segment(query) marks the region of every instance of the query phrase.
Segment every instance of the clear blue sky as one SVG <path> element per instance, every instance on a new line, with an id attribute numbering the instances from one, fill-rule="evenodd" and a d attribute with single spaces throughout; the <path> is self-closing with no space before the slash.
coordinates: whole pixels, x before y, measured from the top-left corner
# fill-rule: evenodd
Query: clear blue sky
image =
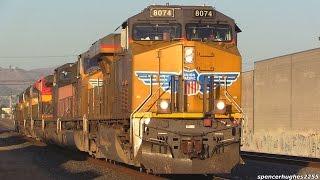
<path id="1" fill-rule="evenodd" d="M 75 57 L 51 58 L 13 58 L 23 56 L 52 56 L 75 55 L 85 51 L 93 42 L 107 34 L 112 32 L 128 17 L 137 13 L 150 4 L 164 4 L 169 1 L 170 4 L 199 5 L 205 4 L 215 6 L 216 9 L 235 19 L 238 25 L 243 31 L 239 36 L 239 47 L 243 57 L 246 66 L 250 65 L 254 61 L 303 50 L 320 47 L 320 42 L 317 37 L 320 36 L 320 23 L 319 16 L 320 0 L 242 0 L 179 0 L 172 1 L 122 0 L 111 1 L 103 0 L 0 0 L 0 57 L 12 57 L 10 58 L 0 58 L 0 67 L 17 66 L 28 69 L 54 66 L 68 62 L 75 61 Z"/>

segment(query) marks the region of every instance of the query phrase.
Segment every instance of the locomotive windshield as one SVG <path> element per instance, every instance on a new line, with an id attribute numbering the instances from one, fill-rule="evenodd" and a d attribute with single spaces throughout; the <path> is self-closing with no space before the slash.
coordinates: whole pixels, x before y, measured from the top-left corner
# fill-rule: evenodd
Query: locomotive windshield
<path id="1" fill-rule="evenodd" d="M 100 65 L 99 67 L 98 59 L 85 59 L 84 64 L 84 69 L 85 73 L 89 73 L 97 70 L 100 70 Z"/>
<path id="2" fill-rule="evenodd" d="M 186 29 L 187 39 L 190 40 L 210 41 L 230 41 L 231 39 L 231 29 L 229 25 L 213 24 L 199 24 L 191 23 L 186 25 Z"/>
<path id="3" fill-rule="evenodd" d="M 176 38 L 181 38 L 181 25 L 179 24 L 148 24 L 144 23 L 142 24 L 138 24 L 134 25 L 133 30 L 133 39 L 136 40 L 150 40 L 155 41 L 160 40 L 158 41 L 164 40 L 168 40 Z"/>

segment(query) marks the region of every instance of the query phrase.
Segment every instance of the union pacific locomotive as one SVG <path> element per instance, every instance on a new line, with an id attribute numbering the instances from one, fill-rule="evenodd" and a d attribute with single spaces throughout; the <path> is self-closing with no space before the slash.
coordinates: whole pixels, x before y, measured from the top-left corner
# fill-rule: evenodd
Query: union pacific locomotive
<path id="1" fill-rule="evenodd" d="M 51 143 L 84 151 L 95 157 L 123 163 L 145 169 L 156 174 L 202 174 L 229 173 L 233 167 L 240 162 L 239 150 L 240 146 L 242 111 L 239 105 L 241 100 L 241 58 L 237 46 L 237 33 L 241 32 L 234 20 L 219 12 L 210 6 L 193 6 L 151 5 L 138 14 L 127 19 L 118 29 L 119 33 L 110 34 L 97 41 L 85 52 L 79 55 L 76 62 L 66 64 L 55 69 L 54 74 L 39 80 L 20 94 L 19 101 L 15 109 L 15 118 L 18 129 L 23 134 Z"/>

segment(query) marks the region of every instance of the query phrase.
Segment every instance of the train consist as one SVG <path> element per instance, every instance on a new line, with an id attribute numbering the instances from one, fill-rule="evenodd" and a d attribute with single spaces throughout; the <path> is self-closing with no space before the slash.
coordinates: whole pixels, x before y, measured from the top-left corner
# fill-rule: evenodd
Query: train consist
<path id="1" fill-rule="evenodd" d="M 241 102 L 241 58 L 237 46 L 237 33 L 241 32 L 234 20 L 216 10 L 210 6 L 191 6 L 151 5 L 138 14 L 127 19 L 119 28 L 119 33 L 110 34 L 97 41 L 73 63 L 66 64 L 55 69 L 54 74 L 41 79 L 21 93 L 15 112 L 15 119 L 19 132 L 47 142 L 78 149 L 98 158 L 103 158 L 142 168 L 157 174 L 198 174 L 229 173 L 233 167 L 240 162 L 240 146 L 242 111 L 240 106 Z"/>

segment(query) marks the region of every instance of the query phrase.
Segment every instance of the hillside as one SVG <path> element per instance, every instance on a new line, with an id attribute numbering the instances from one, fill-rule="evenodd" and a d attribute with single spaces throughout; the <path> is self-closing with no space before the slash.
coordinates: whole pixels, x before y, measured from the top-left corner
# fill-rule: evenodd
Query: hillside
<path id="1" fill-rule="evenodd" d="M 4 68 L 0 67 L 0 96 L 7 96 L 11 94 L 18 94 L 24 90 L 24 89 L 30 85 L 36 80 L 47 75 L 52 74 L 54 68 L 45 68 L 29 70 L 26 70 L 18 68 Z"/>

